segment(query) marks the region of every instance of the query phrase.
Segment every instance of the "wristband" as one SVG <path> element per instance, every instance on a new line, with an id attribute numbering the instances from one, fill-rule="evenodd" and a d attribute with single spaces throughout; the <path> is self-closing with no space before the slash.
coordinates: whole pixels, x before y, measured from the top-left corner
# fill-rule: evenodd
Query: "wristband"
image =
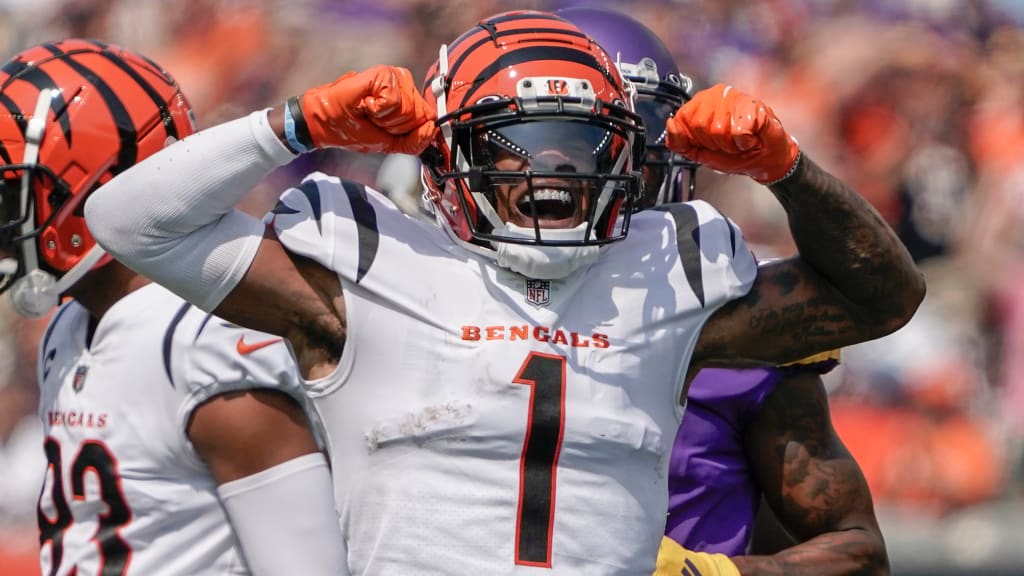
<path id="1" fill-rule="evenodd" d="M 798 152 L 793 164 L 786 174 L 779 178 L 770 182 L 763 184 L 767 187 L 771 187 L 781 183 L 792 176 L 796 171 L 802 159 L 802 150 L 798 150 Z"/>
<path id="2" fill-rule="evenodd" d="M 296 153 L 305 153 L 309 151 L 312 146 L 311 138 L 297 97 L 292 97 L 287 100 L 284 110 L 284 125 L 286 141 L 289 147 Z"/>

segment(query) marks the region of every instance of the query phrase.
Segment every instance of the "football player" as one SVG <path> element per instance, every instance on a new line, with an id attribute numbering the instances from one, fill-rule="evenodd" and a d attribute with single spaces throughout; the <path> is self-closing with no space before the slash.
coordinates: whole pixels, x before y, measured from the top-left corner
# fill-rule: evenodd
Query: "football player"
<path id="1" fill-rule="evenodd" d="M 139 575 L 308 574 L 347 575 L 344 548 L 327 465 L 310 421 L 295 365 L 282 338 L 236 326 L 202 311 L 103 254 L 86 227 L 83 214 L 84 200 L 102 183 L 165 146 L 194 132 L 192 109 L 172 77 L 151 60 L 123 48 L 93 40 L 69 39 L 31 47 L 4 63 L 0 76 L 0 290 L 8 290 L 18 311 L 33 317 L 50 312 L 64 296 L 71 297 L 54 312 L 39 348 L 40 417 L 44 426 L 47 469 L 38 505 L 41 572 L 45 575 L 102 574 Z M 125 201 L 164 203 L 149 197 Z"/>
<path id="2" fill-rule="evenodd" d="M 829 353 L 784 366 L 743 369 L 709 368 L 699 371 L 688 386 L 685 415 L 677 432 L 669 467 L 669 501 L 666 534 L 656 575 L 678 576 L 687 563 L 700 567 L 703 576 L 763 573 L 833 575 L 889 573 L 885 544 L 874 513 L 870 492 L 861 470 L 831 426 L 827 397 L 820 374 L 833 369 L 839 353 Z M 689 97 L 693 82 L 680 72 L 669 50 L 649 28 L 631 16 L 606 8 L 573 7 L 555 12 L 576 24 L 615 58 L 623 75 L 637 87 L 637 112 L 643 116 L 647 130 L 647 160 L 644 171 L 648 206 L 693 199 L 696 166 L 665 147 L 666 122 Z M 774 515 L 800 543 L 771 556 L 750 556 L 751 539 L 762 492 Z"/>
<path id="3" fill-rule="evenodd" d="M 802 255 L 759 270 L 738 229 L 707 203 L 671 204 L 666 210 L 633 212 L 641 201 L 642 122 L 632 109 L 632 94 L 608 54 L 570 22 L 546 12 L 514 11 L 486 18 L 441 50 L 420 94 L 408 70 L 384 65 L 345 75 L 275 106 L 194 134 L 117 176 L 89 199 L 85 216 L 98 241 L 117 257 L 209 311 L 289 339 L 325 425 L 352 571 L 357 574 L 515 574 L 542 567 L 554 574 L 636 574 L 653 572 L 667 505 L 667 462 L 678 420 L 684 374 L 692 362 L 788 361 L 890 332 L 908 321 L 923 296 L 924 283 L 901 243 L 866 202 L 807 158 L 763 102 L 724 85 L 697 95 L 671 120 L 668 145 L 716 168 L 755 177 L 785 202 Z M 374 189 L 317 172 L 286 192 L 263 223 L 232 208 L 263 175 L 308 150 L 331 146 L 366 152 L 423 153 L 427 192 L 441 227 L 408 217 Z M 160 207 L 137 194 L 164 199 Z"/>

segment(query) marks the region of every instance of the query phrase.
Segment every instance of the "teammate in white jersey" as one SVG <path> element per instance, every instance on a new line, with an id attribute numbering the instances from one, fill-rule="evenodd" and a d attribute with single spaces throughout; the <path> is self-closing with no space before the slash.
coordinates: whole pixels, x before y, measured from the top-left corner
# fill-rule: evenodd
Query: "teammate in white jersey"
<path id="1" fill-rule="evenodd" d="M 891 332 L 910 318 L 924 294 L 922 279 L 896 237 L 865 201 L 805 158 L 764 103 L 724 86 L 699 94 L 670 121 L 670 146 L 720 170 L 749 175 L 768 185 L 788 208 L 802 257 L 758 268 L 738 229 L 707 203 L 678 204 L 632 214 L 640 197 L 638 165 L 644 135 L 630 93 L 607 54 L 570 23 L 546 12 L 518 11 L 488 17 L 442 50 L 420 96 L 406 69 L 381 66 L 344 76 L 273 108 L 200 132 L 126 171 L 92 196 L 85 209 L 88 223 L 108 251 L 199 305 L 244 324 L 289 338 L 325 426 L 353 574 L 493 574 L 650 575 L 664 526 L 668 456 L 678 422 L 684 377 L 692 363 L 790 360 Z M 383 196 L 360 185 L 316 172 L 284 194 L 265 224 L 231 208 L 264 174 L 309 149 L 327 146 L 372 152 L 424 153 L 426 190 L 441 227 L 407 217 Z M 142 200 L 125 209 L 138 192 L 172 200 L 159 207 Z"/>
<path id="2" fill-rule="evenodd" d="M 82 213 L 84 200 L 99 184 L 194 129 L 191 108 L 171 76 L 143 56 L 97 41 L 71 39 L 32 47 L 3 64 L 0 79 L 0 289 L 9 291 L 17 310 L 31 316 L 49 313 L 63 295 L 72 297 L 54 313 L 39 349 L 40 416 L 44 426 L 47 469 L 38 507 L 42 575 L 120 575 L 347 574 L 345 553 L 326 462 L 309 419 L 295 364 L 282 338 L 239 327 L 204 312 L 104 255 L 87 231 Z"/>

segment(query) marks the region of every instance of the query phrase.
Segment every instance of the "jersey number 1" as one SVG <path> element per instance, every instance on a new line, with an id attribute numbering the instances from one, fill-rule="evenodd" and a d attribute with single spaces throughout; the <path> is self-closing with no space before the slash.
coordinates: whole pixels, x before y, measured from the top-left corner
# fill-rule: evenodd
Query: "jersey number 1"
<path id="1" fill-rule="evenodd" d="M 98 480 L 101 500 L 107 505 L 107 513 L 99 515 L 98 528 L 93 538 L 100 551 L 100 576 L 120 576 L 126 573 L 131 553 L 131 549 L 118 533 L 119 529 L 129 522 L 131 514 L 121 490 L 116 460 L 103 443 L 96 441 L 86 441 L 82 445 L 72 464 L 71 477 L 71 497 L 77 500 L 86 499 L 85 478 L 88 472 L 94 473 Z M 45 493 L 41 494 L 37 515 L 40 532 L 40 546 L 51 543 L 51 564 L 50 575 L 56 574 L 60 568 L 63 556 L 63 533 L 74 521 L 63 482 L 61 446 L 54 438 L 48 437 L 43 446 L 53 478 L 50 494 L 56 517 L 51 519 L 44 513 L 42 503 Z"/>
<path id="2" fill-rule="evenodd" d="M 551 567 L 552 531 L 556 489 L 557 466 L 563 437 L 565 400 L 565 358 L 561 356 L 531 352 L 525 360 L 513 382 L 531 387 L 527 428 L 520 463 L 520 486 L 516 524 L 515 563 L 522 565 Z"/>

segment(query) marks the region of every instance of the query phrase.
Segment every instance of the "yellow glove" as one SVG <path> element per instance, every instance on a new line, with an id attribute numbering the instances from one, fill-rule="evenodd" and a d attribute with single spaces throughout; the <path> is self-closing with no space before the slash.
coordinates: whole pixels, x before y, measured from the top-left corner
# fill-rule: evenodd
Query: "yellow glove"
<path id="1" fill-rule="evenodd" d="M 695 552 L 687 549 L 668 537 L 663 537 L 659 550 L 656 568 L 653 576 L 742 576 L 734 563 L 726 555 Z"/>

